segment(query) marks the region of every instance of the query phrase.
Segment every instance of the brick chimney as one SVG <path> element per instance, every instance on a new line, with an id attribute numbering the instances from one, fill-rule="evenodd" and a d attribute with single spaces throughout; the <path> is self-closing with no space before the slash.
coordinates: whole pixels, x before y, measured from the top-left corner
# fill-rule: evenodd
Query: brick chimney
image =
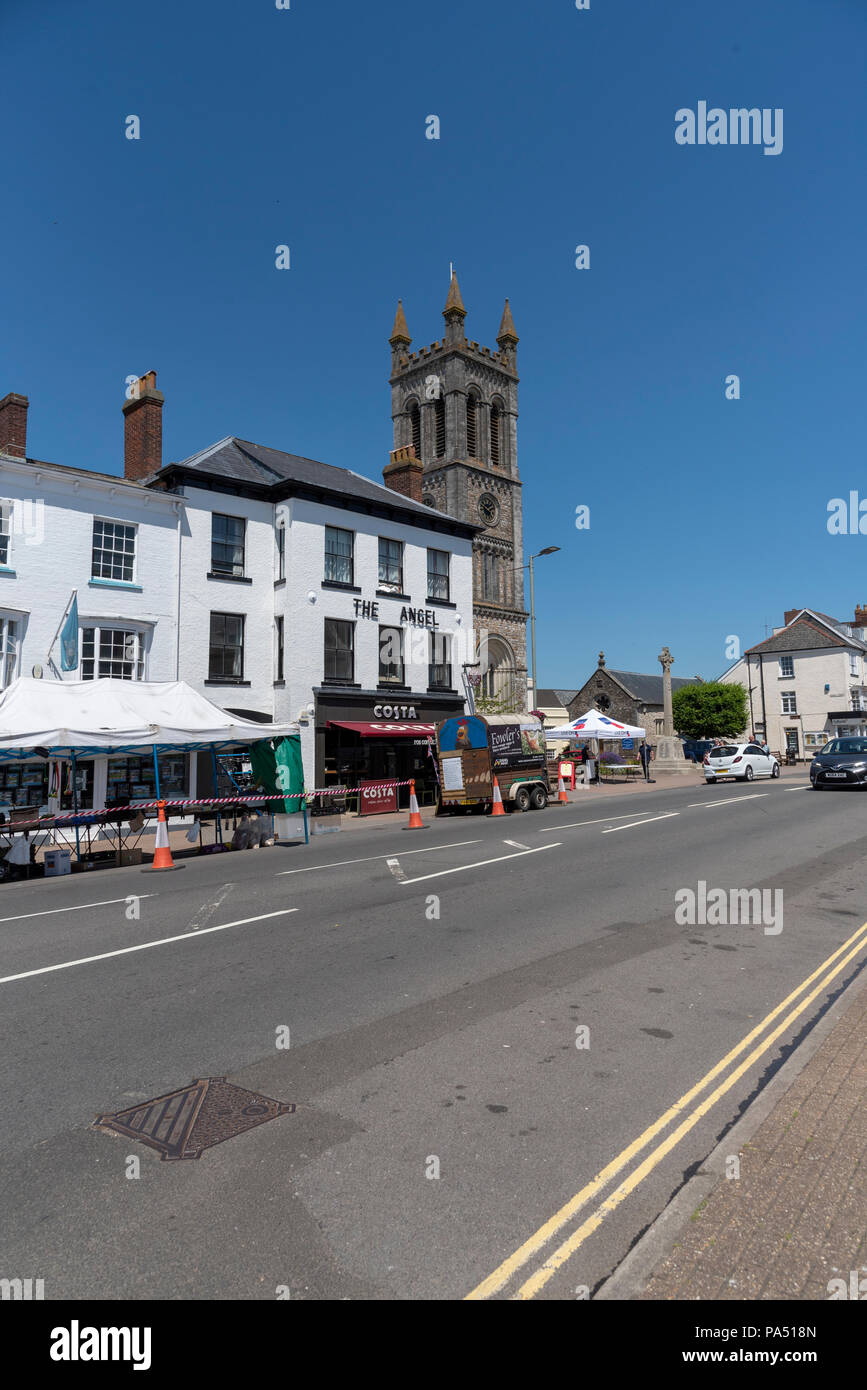
<path id="1" fill-rule="evenodd" d="M 784 626 L 788 626 L 791 621 L 796 617 L 798 613 L 802 611 L 799 607 L 794 609 L 788 610 L 784 613 Z"/>
<path id="2" fill-rule="evenodd" d="M 22 460 L 26 458 L 26 436 L 28 401 L 26 396 L 10 392 L 0 402 L 0 452 Z"/>
<path id="3" fill-rule="evenodd" d="M 863 627 L 867 626 L 867 606 L 856 605 L 853 625 L 859 627 Z"/>
<path id="4" fill-rule="evenodd" d="M 422 503 L 422 488 L 423 466 L 416 456 L 411 446 L 404 446 L 390 452 L 390 461 L 383 471 L 384 484 L 391 489 L 418 503 Z"/>
<path id="5" fill-rule="evenodd" d="M 165 397 L 156 388 L 156 371 L 149 371 L 130 387 L 131 394 L 123 406 L 125 421 L 124 474 L 126 480 L 139 482 L 160 469 L 162 462 L 162 409 Z"/>

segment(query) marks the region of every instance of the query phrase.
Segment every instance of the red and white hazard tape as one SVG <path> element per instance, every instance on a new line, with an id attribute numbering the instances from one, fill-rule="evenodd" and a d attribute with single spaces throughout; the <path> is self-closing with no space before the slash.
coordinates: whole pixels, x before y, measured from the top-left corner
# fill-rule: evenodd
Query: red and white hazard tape
<path id="1" fill-rule="evenodd" d="M 114 807 L 54 814 L 41 819 L 24 822 L 8 822 L 0 826 L 0 836 L 33 828 L 50 828 L 59 822 L 95 817 L 105 817 L 110 820 L 120 813 L 129 811 L 133 812 L 157 809 L 161 806 L 175 808 L 202 806 L 216 806 L 251 805 L 255 803 L 278 801 L 300 801 L 305 798 L 308 805 L 312 798 L 333 795 L 343 795 L 360 789 L 344 787 L 333 787 L 322 789 L 314 789 L 296 793 L 260 794 L 253 792 L 245 796 L 214 798 L 174 799 L 169 798 Z M 383 781 L 375 784 L 384 787 L 408 786 L 412 782 L 408 779 L 401 781 Z"/>

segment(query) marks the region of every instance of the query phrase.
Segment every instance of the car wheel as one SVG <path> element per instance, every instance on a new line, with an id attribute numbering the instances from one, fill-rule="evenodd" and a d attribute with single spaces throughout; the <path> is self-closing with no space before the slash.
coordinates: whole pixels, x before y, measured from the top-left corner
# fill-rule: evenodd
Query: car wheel
<path id="1" fill-rule="evenodd" d="M 515 793 L 514 802 L 515 809 L 520 812 L 525 812 L 530 809 L 531 799 L 529 790 L 523 786 Z"/>
<path id="2" fill-rule="evenodd" d="M 754 775 L 753 771 L 752 766 L 748 764 L 745 769 L 744 776 L 745 781 L 750 782 L 753 780 Z"/>
<path id="3" fill-rule="evenodd" d="M 531 799 L 533 809 L 539 810 L 546 809 L 548 802 L 548 798 L 547 794 L 543 788 L 539 787 L 532 792 Z"/>
<path id="4" fill-rule="evenodd" d="M 812 785 L 812 789 L 817 790 L 822 790 L 822 785 L 818 781 L 814 781 L 810 784 Z"/>
<path id="5" fill-rule="evenodd" d="M 715 778 L 705 778 L 706 784 L 709 785 L 714 785 L 716 780 Z"/>
<path id="6" fill-rule="evenodd" d="M 779 764 L 775 763 L 772 768 L 771 775 L 772 778 L 778 778 L 780 775 L 780 769 Z"/>

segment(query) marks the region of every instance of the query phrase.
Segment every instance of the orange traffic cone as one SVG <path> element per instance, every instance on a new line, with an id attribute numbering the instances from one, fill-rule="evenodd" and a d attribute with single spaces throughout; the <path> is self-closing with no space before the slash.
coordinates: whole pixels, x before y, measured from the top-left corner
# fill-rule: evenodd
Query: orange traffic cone
<path id="1" fill-rule="evenodd" d="M 494 774 L 493 781 L 493 800 L 491 813 L 493 816 L 506 815 L 497 778 Z"/>
<path id="2" fill-rule="evenodd" d="M 568 796 L 567 794 L 563 777 L 560 774 L 558 781 L 558 804 L 569 804 Z"/>
<path id="3" fill-rule="evenodd" d="M 185 865 L 177 865 L 173 863 L 169 842 L 165 814 L 165 801 L 158 801 L 158 821 L 153 864 L 145 867 L 142 871 L 148 872 L 173 870 L 185 868 Z"/>
<path id="4" fill-rule="evenodd" d="M 415 791 L 415 780 L 410 780 L 410 799 L 409 808 L 410 814 L 407 829 L 422 829 L 426 828 L 421 817 Z"/>

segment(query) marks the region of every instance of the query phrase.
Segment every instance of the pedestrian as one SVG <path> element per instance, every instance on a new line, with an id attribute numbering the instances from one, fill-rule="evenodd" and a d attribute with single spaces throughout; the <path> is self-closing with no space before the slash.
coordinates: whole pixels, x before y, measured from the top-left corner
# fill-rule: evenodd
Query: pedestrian
<path id="1" fill-rule="evenodd" d="M 769 745 L 764 735 L 760 746 L 761 746 L 763 752 L 766 756 L 770 756 L 770 750 Z"/>
<path id="2" fill-rule="evenodd" d="M 655 750 L 648 744 L 646 740 L 643 740 L 639 751 L 640 760 L 643 768 L 645 780 L 648 782 L 653 782 L 656 780 L 650 778 L 649 773 L 651 760 L 654 756 Z"/>

